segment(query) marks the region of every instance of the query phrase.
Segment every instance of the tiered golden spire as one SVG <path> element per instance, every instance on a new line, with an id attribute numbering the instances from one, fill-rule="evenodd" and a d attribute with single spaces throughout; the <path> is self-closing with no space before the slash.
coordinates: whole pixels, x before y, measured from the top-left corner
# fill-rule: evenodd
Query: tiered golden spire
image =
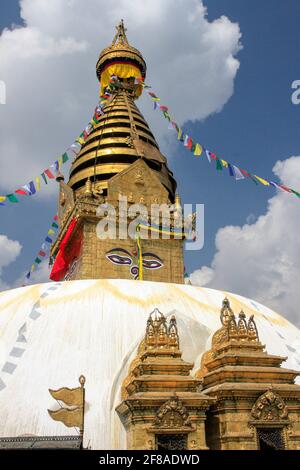
<path id="1" fill-rule="evenodd" d="M 156 173 L 162 183 L 169 192 L 170 202 L 174 202 L 176 187 L 176 183 L 167 165 L 166 159 L 161 153 L 157 143 L 147 123 L 134 102 L 138 94 L 135 79 L 139 77 L 145 78 L 146 72 L 146 65 L 141 53 L 130 45 L 127 38 L 123 19 L 117 27 L 117 32 L 110 46 L 101 52 L 97 65 L 97 73 L 102 89 L 109 84 L 110 76 L 115 75 L 118 80 L 118 87 L 110 92 L 112 96 L 104 108 L 104 113 L 82 147 L 73 164 L 71 169 L 69 185 L 75 191 L 75 195 L 83 192 L 85 184 L 88 178 L 100 188 L 106 196 L 109 179 L 126 169 L 139 158 L 143 158 L 151 169 Z"/>

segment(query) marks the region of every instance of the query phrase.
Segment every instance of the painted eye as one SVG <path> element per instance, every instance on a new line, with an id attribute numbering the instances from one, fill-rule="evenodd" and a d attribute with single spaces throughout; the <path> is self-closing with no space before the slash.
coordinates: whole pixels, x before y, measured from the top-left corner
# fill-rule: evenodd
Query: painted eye
<path id="1" fill-rule="evenodd" d="M 128 257 L 115 254 L 111 254 L 106 256 L 112 263 L 120 265 L 126 265 L 130 266 L 132 263 L 132 262 L 131 258 Z"/>
<path id="2" fill-rule="evenodd" d="M 145 267 L 147 269 L 158 269 L 162 267 L 163 265 L 164 264 L 160 261 L 155 259 L 151 259 L 145 260 L 144 258 L 143 263 L 143 267 Z"/>

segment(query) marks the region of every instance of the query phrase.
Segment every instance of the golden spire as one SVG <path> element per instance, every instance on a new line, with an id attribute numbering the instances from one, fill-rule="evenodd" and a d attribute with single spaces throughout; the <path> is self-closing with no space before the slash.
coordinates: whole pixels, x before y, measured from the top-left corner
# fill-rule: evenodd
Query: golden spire
<path id="1" fill-rule="evenodd" d="M 97 185 L 98 189 L 103 191 L 103 196 L 106 197 L 109 179 L 126 169 L 139 158 L 143 158 L 157 175 L 169 193 L 171 203 L 175 198 L 176 182 L 168 168 L 166 159 L 161 153 L 157 143 L 147 123 L 134 102 L 138 95 L 138 87 L 143 88 L 135 83 L 135 78 L 145 77 L 146 71 L 146 65 L 141 53 L 129 44 L 123 20 L 121 20 L 111 45 L 101 52 L 97 65 L 97 73 L 101 86 L 101 90 L 108 86 L 112 75 L 117 76 L 118 86 L 110 92 L 112 96 L 104 108 L 104 113 L 100 118 L 72 164 L 70 176 L 69 185 L 78 195 L 89 189 L 88 177 Z"/>
<path id="2" fill-rule="evenodd" d="M 116 27 L 117 31 L 117 32 L 112 42 L 112 46 L 114 46 L 117 42 L 117 41 L 121 43 L 122 45 L 126 45 L 129 46 L 128 40 L 126 34 L 127 29 L 124 26 L 124 22 L 122 18 L 120 22 Z"/>

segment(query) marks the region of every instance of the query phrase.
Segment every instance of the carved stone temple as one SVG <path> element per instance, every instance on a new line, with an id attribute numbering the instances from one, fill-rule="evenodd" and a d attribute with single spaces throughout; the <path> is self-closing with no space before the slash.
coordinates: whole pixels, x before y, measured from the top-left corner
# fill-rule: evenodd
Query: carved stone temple
<path id="1" fill-rule="evenodd" d="M 122 388 L 122 403 L 116 408 L 127 432 L 127 449 L 204 450 L 271 450 L 300 449 L 300 386 L 295 384 L 295 379 L 300 373 L 280 366 L 287 358 L 269 355 L 259 340 L 259 336 L 253 315 L 248 320 L 242 311 L 237 318 L 231 309 L 229 300 L 225 298 L 221 312 L 222 327 L 212 336 L 212 347 L 203 354 L 200 368 L 195 370 L 195 365 L 184 361 L 180 347 L 180 341 L 175 316 L 171 317 L 169 323 L 163 314 L 157 310 L 150 314 L 147 324 L 145 336 L 139 346 L 137 355 L 132 362 Z"/>
<path id="2" fill-rule="evenodd" d="M 10 449 L 179 450 L 300 450 L 300 330 L 280 314 L 254 300 L 233 293 L 184 284 L 184 237 L 177 237 L 182 209 L 175 179 L 164 155 L 136 103 L 141 94 L 145 93 L 146 63 L 141 53 L 129 43 L 122 21 L 111 44 L 101 52 L 96 68 L 102 100 L 95 112 L 93 123 L 80 137 L 72 155 L 69 179 L 57 173 L 59 233 L 51 248 L 51 281 L 0 292 L 0 448 Z M 131 230 L 136 204 L 148 209 L 143 223 L 133 230 L 133 237 L 124 237 L 123 229 Z M 153 205 L 164 208 L 149 225 L 148 215 Z M 107 238 L 103 226 L 111 230 L 114 219 L 117 223 L 114 235 Z M 165 230 L 167 214 L 170 222 L 168 237 Z M 149 236 L 152 229 L 156 231 L 156 237 Z"/>

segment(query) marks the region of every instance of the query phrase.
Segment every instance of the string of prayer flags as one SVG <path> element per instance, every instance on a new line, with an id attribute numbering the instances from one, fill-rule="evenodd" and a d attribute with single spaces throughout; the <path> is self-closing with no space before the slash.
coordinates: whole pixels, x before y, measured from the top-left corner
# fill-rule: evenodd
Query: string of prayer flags
<path id="1" fill-rule="evenodd" d="M 47 185 L 49 180 L 54 180 L 58 173 L 61 169 L 63 164 L 65 164 L 69 159 L 68 150 L 72 151 L 77 156 L 80 151 L 82 146 L 86 141 L 88 137 L 98 123 L 100 118 L 104 113 L 104 106 L 112 97 L 111 93 L 105 92 L 106 93 L 100 96 L 100 100 L 95 110 L 93 117 L 80 135 L 75 140 L 67 150 L 67 151 L 63 153 L 59 159 L 58 159 L 40 174 L 27 184 L 22 186 L 12 193 L 5 195 L 0 195 L 0 206 L 5 206 L 7 202 L 14 203 L 19 203 L 20 201 L 17 196 L 32 196 L 41 190 L 41 180 Z M 113 86 L 114 82 L 113 79 L 110 85 Z"/>
<path id="2" fill-rule="evenodd" d="M 161 100 L 152 90 L 147 92 L 154 104 L 154 109 L 159 108 L 166 119 L 169 121 L 168 128 L 172 129 L 172 127 L 177 130 L 177 140 L 184 143 L 182 144 L 196 156 L 201 156 L 204 150 L 210 164 L 213 158 L 216 162 L 216 170 L 221 171 L 225 168 L 227 168 L 230 176 L 234 177 L 236 181 L 250 179 L 257 185 L 259 183 L 266 187 L 272 186 L 280 190 L 294 195 L 300 198 L 300 192 L 294 190 L 281 184 L 269 181 L 261 177 L 251 173 L 235 165 L 234 165 L 223 159 L 218 158 L 215 154 L 206 149 L 198 143 L 193 141 L 193 139 L 180 128 L 172 118 L 169 113 L 169 108 L 166 106 L 161 104 L 157 105 Z M 151 88 L 150 86 L 145 84 L 141 78 L 139 81 L 143 88 Z"/>
<path id="3" fill-rule="evenodd" d="M 46 236 L 30 269 L 25 276 L 28 282 L 30 278 L 32 273 L 36 270 L 36 266 L 39 266 L 42 262 L 49 254 L 51 245 L 53 242 L 53 238 L 50 238 L 49 234 L 51 236 L 55 235 L 59 227 L 58 222 L 58 217 L 56 214 L 52 220 L 51 226 L 48 230 L 47 232 L 47 236 Z"/>
<path id="4" fill-rule="evenodd" d="M 20 196 L 30 196 L 34 195 L 41 190 L 41 181 L 48 185 L 48 179 L 54 180 L 56 176 L 62 165 L 70 159 L 66 151 L 59 160 L 57 160 L 47 168 L 38 176 L 37 176 L 31 181 L 27 184 L 23 185 L 17 189 L 12 193 L 6 195 L 0 196 L 0 205 L 4 206 L 8 203 L 20 203 Z"/>

